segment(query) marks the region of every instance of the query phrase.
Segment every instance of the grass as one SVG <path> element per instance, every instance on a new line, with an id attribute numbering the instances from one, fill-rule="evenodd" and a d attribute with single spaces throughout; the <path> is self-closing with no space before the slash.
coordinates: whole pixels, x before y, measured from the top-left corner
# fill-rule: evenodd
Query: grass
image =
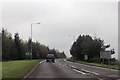
<path id="1" fill-rule="evenodd" d="M 2 78 L 2 62 L 0 62 L 0 78 Z"/>
<path id="2" fill-rule="evenodd" d="M 39 61 L 40 60 L 17 60 L 19 61 L 14 61 L 2 62 L 2 78 L 18 78 L 22 77 L 32 69 Z"/>
<path id="3" fill-rule="evenodd" d="M 94 66 L 107 68 L 120 70 L 120 65 L 119 64 L 109 65 L 98 63 L 86 63 L 93 66 Z"/>

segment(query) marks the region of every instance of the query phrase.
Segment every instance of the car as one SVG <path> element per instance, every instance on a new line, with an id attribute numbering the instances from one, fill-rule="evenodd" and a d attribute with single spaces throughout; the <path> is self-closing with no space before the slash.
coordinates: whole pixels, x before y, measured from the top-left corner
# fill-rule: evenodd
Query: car
<path id="1" fill-rule="evenodd" d="M 55 58 L 54 54 L 48 54 L 47 53 L 46 62 L 53 62 L 54 63 L 55 62 Z"/>

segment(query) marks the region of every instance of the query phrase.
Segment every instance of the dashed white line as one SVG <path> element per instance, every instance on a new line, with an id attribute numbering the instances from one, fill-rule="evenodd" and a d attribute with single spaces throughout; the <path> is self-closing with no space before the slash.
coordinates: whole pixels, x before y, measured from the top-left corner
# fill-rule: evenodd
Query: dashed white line
<path id="1" fill-rule="evenodd" d="M 95 72 L 89 71 L 84 69 L 80 69 L 83 71 L 94 74 L 95 75 L 101 75 Z"/>
<path id="2" fill-rule="evenodd" d="M 96 79 L 103 80 L 105 79 L 98 78 Z"/>
<path id="3" fill-rule="evenodd" d="M 73 68 L 77 68 L 75 66 L 71 66 Z"/>
<path id="4" fill-rule="evenodd" d="M 95 72 L 91 72 L 94 74 L 98 76 L 99 75 L 101 75 Z"/>
<path id="5" fill-rule="evenodd" d="M 70 67 L 66 66 L 64 67 L 68 68 Z"/>
<path id="6" fill-rule="evenodd" d="M 98 69 L 110 70 L 118 72 L 120 70 L 111 69 L 100 67 L 87 65 L 78 63 L 73 63 L 75 62 L 67 61 L 65 58 L 64 60 L 65 62 L 72 63 L 85 66 L 89 67 L 100 68 Z"/>
<path id="7" fill-rule="evenodd" d="M 75 69 L 73 69 L 74 71 L 84 75 L 87 74 L 83 72 Z"/>
<path id="8" fill-rule="evenodd" d="M 84 69 L 81 69 L 81 70 L 86 72 L 90 73 L 92 72 Z"/>

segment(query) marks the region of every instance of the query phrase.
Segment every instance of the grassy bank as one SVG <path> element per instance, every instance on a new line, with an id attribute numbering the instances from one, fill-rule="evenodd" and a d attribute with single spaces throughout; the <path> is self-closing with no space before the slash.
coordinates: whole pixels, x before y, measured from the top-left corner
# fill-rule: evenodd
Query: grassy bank
<path id="1" fill-rule="evenodd" d="M 79 63 L 88 65 L 100 67 L 107 68 L 120 70 L 120 64 L 108 65 L 100 63 L 90 63 L 83 61 L 79 61 L 71 60 L 67 60 L 69 61 Z"/>
<path id="2" fill-rule="evenodd" d="M 2 78 L 2 62 L 0 62 L 0 78 Z"/>
<path id="3" fill-rule="evenodd" d="M 32 69 L 39 61 L 40 60 L 17 60 L 19 61 L 14 61 L 2 62 L 2 77 L 5 78 L 18 78 L 22 77 Z"/>

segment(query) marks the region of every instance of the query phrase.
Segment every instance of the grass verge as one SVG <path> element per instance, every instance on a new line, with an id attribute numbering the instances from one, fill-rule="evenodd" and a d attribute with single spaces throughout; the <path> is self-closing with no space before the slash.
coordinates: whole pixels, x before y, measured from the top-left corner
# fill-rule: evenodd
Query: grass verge
<path id="1" fill-rule="evenodd" d="M 2 62 L 2 78 L 21 78 L 22 77 L 30 71 L 39 61 L 40 60 L 17 60 L 19 61 L 14 61 Z"/>
<path id="2" fill-rule="evenodd" d="M 0 80 L 2 77 L 2 62 L 0 62 Z"/>

